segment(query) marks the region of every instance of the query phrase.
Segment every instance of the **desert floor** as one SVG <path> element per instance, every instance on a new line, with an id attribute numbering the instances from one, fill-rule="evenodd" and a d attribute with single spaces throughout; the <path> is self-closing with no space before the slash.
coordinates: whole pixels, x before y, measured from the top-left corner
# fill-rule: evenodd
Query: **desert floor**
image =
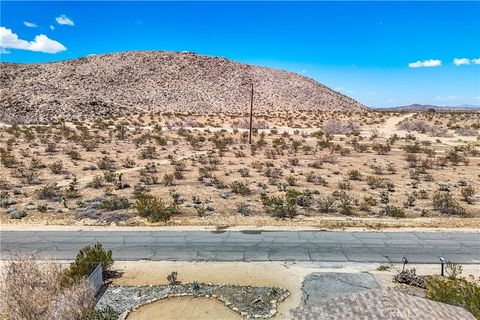
<path id="1" fill-rule="evenodd" d="M 113 119 L 98 119 L 42 125 L 12 126 L 3 125 L 0 129 L 1 160 L 0 173 L 0 221 L 4 226 L 47 225 L 110 226 L 214 226 L 221 228 L 232 226 L 311 227 L 324 229 L 449 228 L 480 228 L 480 148 L 479 133 L 480 113 L 420 113 L 416 114 L 367 112 L 359 113 L 332 112 L 328 113 L 289 112 L 255 116 L 252 146 L 248 144 L 248 122 L 246 117 L 233 115 L 146 114 Z M 141 213 L 137 210 L 144 195 L 156 201 L 158 214 Z"/>

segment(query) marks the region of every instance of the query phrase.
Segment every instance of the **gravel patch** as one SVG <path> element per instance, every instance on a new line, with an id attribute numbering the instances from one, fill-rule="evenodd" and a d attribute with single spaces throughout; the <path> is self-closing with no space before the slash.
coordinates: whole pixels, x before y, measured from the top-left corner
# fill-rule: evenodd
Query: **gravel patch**
<path id="1" fill-rule="evenodd" d="M 109 306 L 115 310 L 119 315 L 118 319 L 126 319 L 129 312 L 138 308 L 143 305 L 171 297 L 182 297 L 186 296 L 212 298 L 217 299 L 222 302 L 229 308 L 243 317 L 248 319 L 255 318 L 269 318 L 276 314 L 277 310 L 277 304 L 287 298 L 291 293 L 287 290 L 282 288 L 227 285 L 220 284 L 220 285 L 200 283 L 189 283 L 173 285 L 131 286 L 109 286 L 104 293 L 96 305 L 96 309 L 100 310 Z"/>

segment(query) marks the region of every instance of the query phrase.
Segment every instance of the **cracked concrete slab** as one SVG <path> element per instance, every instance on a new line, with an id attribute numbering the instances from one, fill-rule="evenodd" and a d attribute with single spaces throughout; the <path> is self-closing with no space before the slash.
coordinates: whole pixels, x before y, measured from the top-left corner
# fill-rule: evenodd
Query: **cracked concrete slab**
<path id="1" fill-rule="evenodd" d="M 316 304 L 325 299 L 332 298 L 346 294 L 353 293 L 368 289 L 378 288 L 379 285 L 371 274 L 367 273 L 347 273 L 325 272 L 320 273 L 313 273 L 305 277 L 302 287 L 303 295 L 303 301 L 304 305 L 308 306 Z"/>

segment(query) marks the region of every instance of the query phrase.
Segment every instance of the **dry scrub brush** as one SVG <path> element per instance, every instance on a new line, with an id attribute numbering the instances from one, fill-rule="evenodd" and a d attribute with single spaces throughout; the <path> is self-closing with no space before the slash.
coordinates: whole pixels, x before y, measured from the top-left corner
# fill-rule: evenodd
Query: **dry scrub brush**
<path id="1" fill-rule="evenodd" d="M 0 287 L 0 314 L 2 319 L 11 320 L 49 320 L 53 319 L 62 320 L 75 320 L 86 319 L 93 310 L 94 302 L 94 292 L 83 279 L 67 285 L 62 281 L 64 274 L 61 265 L 48 261 L 44 262 L 36 260 L 33 256 L 16 256 L 4 263 Z"/>

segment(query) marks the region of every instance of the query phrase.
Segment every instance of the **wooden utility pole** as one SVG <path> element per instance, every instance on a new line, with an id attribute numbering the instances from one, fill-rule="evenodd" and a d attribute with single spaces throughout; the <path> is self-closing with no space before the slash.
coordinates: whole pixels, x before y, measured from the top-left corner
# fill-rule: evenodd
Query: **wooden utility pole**
<path id="1" fill-rule="evenodd" d="M 252 80 L 251 87 L 251 96 L 250 103 L 251 101 L 250 116 L 249 133 L 249 144 L 253 143 L 252 142 L 252 131 L 253 113 L 253 97 L 254 93 L 253 82 Z"/>

